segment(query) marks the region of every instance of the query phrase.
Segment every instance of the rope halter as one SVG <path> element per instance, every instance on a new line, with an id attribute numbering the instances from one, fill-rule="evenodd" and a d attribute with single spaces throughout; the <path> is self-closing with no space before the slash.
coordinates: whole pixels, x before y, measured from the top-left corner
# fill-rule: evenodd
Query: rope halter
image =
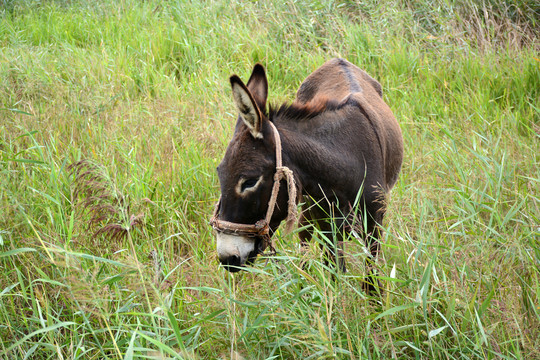
<path id="1" fill-rule="evenodd" d="M 214 230 L 224 233 L 234 235 L 250 237 L 258 237 L 262 238 L 263 244 L 263 248 L 270 248 L 271 254 L 275 254 L 275 249 L 271 238 L 269 225 L 275 208 L 281 180 L 286 178 L 289 198 L 288 201 L 288 214 L 286 220 L 286 232 L 290 232 L 297 219 L 297 204 L 296 206 L 297 191 L 293 173 L 288 167 L 282 165 L 282 149 L 280 136 L 278 131 L 273 123 L 269 121 L 274 135 L 276 150 L 276 170 L 274 174 L 274 181 L 268 207 L 265 218 L 258 221 L 254 224 L 245 224 L 230 222 L 218 219 L 221 202 L 221 196 L 217 203 L 212 217 L 210 223 Z"/>

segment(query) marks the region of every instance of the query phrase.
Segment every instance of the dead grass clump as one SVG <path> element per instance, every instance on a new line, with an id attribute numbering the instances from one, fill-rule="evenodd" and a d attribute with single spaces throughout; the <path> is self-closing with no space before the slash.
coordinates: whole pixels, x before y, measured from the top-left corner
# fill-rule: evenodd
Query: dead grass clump
<path id="1" fill-rule="evenodd" d="M 118 242 L 128 237 L 129 233 L 138 228 L 144 228 L 144 213 L 140 212 L 136 215 L 132 212 L 132 208 L 138 210 L 142 207 L 138 204 L 132 207 L 130 199 L 119 191 L 108 174 L 104 167 L 89 160 L 84 159 L 69 165 L 68 169 L 71 173 L 73 177 L 73 202 L 75 206 L 81 209 L 82 216 L 86 218 L 87 231 L 93 231 L 92 239 L 103 236 L 109 239 L 113 242 Z"/>

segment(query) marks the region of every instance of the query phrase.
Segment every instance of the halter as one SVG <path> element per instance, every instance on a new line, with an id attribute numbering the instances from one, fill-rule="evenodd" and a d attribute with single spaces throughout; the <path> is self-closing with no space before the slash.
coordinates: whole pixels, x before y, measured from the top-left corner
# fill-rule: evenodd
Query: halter
<path id="1" fill-rule="evenodd" d="M 263 248 L 269 247 L 272 253 L 276 253 L 271 238 L 269 225 L 274 211 L 280 186 L 280 181 L 285 177 L 287 181 L 289 198 L 288 201 L 288 213 L 286 221 L 286 231 L 289 232 L 292 228 L 297 218 L 297 209 L 296 200 L 297 192 L 293 172 L 287 167 L 282 165 L 282 149 L 280 136 L 274 124 L 269 121 L 273 132 L 276 148 L 276 170 L 274 174 L 274 181 L 271 195 L 268 206 L 267 212 L 265 217 L 254 224 L 243 224 L 230 222 L 218 219 L 221 202 L 221 196 L 217 203 L 212 217 L 210 223 L 214 230 L 227 234 L 251 237 L 260 237 L 263 241 Z"/>

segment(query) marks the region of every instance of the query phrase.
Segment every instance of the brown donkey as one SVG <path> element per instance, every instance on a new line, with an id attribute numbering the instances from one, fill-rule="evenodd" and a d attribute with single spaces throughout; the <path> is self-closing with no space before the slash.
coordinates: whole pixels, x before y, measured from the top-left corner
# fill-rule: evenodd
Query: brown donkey
<path id="1" fill-rule="evenodd" d="M 234 102 L 239 112 L 233 137 L 217 170 L 221 187 L 221 196 L 211 222 L 216 232 L 218 257 L 227 270 L 234 272 L 249 264 L 271 244 L 270 238 L 285 218 L 289 223 L 294 220 L 297 201 L 303 201 L 301 225 L 314 224 L 323 232 L 333 234 L 334 240 L 326 248 L 329 256 L 335 255 L 336 245 L 342 242 L 343 233 L 362 223 L 366 225 L 362 230 L 373 259 L 379 251 L 380 230 L 385 210 L 386 196 L 397 180 L 403 158 L 403 142 L 400 128 L 390 109 L 383 100 L 381 85 L 366 73 L 346 60 L 337 58 L 327 62 L 308 77 L 300 86 L 294 104 L 266 110 L 268 83 L 264 68 L 261 64 L 256 64 L 246 86 L 236 74 L 230 78 Z M 312 228 L 306 226 L 299 234 L 304 245 L 312 236 Z M 344 262 L 339 258 L 339 267 L 344 271 Z"/>

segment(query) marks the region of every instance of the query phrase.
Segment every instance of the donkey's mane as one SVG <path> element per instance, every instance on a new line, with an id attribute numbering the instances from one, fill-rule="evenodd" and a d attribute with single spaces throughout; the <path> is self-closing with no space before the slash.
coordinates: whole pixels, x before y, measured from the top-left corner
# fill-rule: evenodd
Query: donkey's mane
<path id="1" fill-rule="evenodd" d="M 308 120 L 325 112 L 335 110 L 341 106 L 337 101 L 326 98 L 315 101 L 311 101 L 307 103 L 299 103 L 295 102 L 291 104 L 284 103 L 278 106 L 272 105 L 269 106 L 268 118 L 272 121 L 277 118 L 280 117 L 298 121 L 303 120 Z"/>

